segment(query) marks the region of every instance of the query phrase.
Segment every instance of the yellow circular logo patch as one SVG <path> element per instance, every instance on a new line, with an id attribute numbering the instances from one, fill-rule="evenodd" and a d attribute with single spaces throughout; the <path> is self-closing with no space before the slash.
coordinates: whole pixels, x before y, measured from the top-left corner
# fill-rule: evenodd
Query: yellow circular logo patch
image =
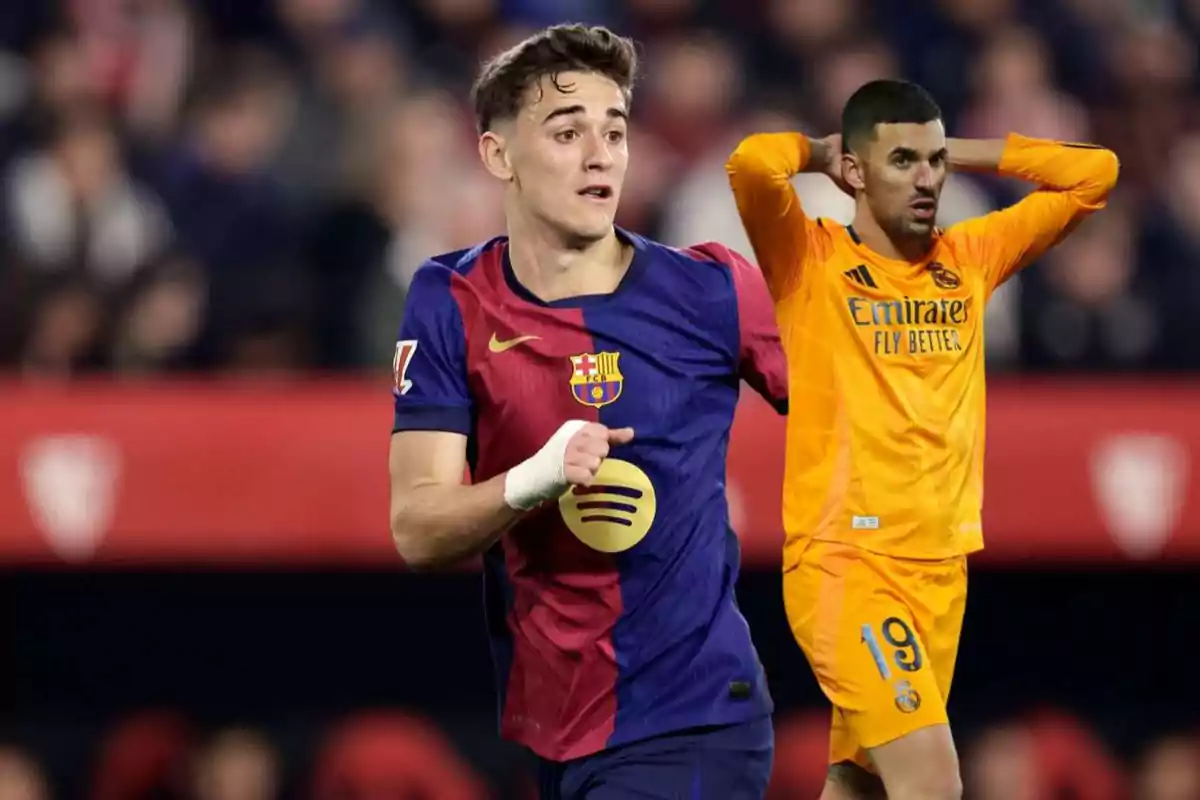
<path id="1" fill-rule="evenodd" d="M 648 476 L 634 464 L 622 460 L 609 458 L 604 460 L 592 486 L 588 487 L 574 486 L 559 497 L 559 509 L 563 519 L 570 530 L 580 541 L 595 550 L 607 553 L 616 553 L 630 549 L 643 539 L 653 523 L 656 513 L 656 498 L 654 488 Z"/>

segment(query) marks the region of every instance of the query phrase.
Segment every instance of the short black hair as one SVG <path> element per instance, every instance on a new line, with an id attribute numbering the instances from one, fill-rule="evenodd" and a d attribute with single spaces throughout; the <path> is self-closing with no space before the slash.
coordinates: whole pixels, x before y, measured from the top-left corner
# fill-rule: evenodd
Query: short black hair
<path id="1" fill-rule="evenodd" d="M 928 91 L 915 83 L 894 79 L 880 79 L 866 83 L 853 93 L 844 106 L 842 114 L 842 139 L 844 152 L 849 152 L 858 145 L 874 136 L 876 126 L 882 124 L 913 123 L 920 124 L 942 119 L 941 109 Z"/>
<path id="2" fill-rule="evenodd" d="M 534 34 L 491 60 L 484 65 L 471 91 L 477 126 L 481 134 L 490 130 L 495 121 L 514 118 L 521 107 L 527 89 L 547 75 L 556 85 L 559 73 L 574 71 L 596 73 L 612 79 L 622 91 L 628 105 L 637 75 L 638 57 L 635 44 L 631 39 L 617 35 L 606 27 L 577 24 L 562 24 L 548 27 Z"/>

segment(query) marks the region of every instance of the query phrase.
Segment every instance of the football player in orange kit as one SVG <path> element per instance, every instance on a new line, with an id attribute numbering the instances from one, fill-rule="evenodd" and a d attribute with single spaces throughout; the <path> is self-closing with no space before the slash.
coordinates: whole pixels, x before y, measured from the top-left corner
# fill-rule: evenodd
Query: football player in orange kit
<path id="1" fill-rule="evenodd" d="M 799 133 L 757 134 L 742 141 L 726 166 L 743 224 L 771 291 L 789 364 L 790 407 L 783 504 L 785 602 L 791 627 L 833 709 L 829 776 L 821 800 L 941 800 L 961 797 L 959 766 L 946 711 L 966 599 L 966 555 L 981 548 L 985 400 L 984 306 L 999 285 L 1052 247 L 1085 216 L 1103 207 L 1118 175 L 1118 159 L 1107 149 L 1010 135 L 1002 140 L 947 139 L 937 104 L 921 86 L 880 79 L 858 89 L 844 107 L 841 134 L 813 140 Z M 1038 189 L 1008 208 L 940 230 L 935 223 L 940 193 L 950 170 L 992 172 L 1033 182 Z M 789 180 L 800 171 L 825 173 L 856 198 L 852 226 L 807 217 Z"/>

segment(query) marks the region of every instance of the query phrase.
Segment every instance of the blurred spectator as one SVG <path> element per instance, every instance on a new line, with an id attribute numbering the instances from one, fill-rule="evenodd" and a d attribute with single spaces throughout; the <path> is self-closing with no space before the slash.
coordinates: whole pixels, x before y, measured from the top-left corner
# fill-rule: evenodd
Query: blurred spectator
<path id="1" fill-rule="evenodd" d="M 1026 361 L 1029 365 L 1056 368 L 1118 369 L 1136 367 L 1156 357 L 1164 341 L 1162 321 L 1155 309 L 1154 287 L 1149 276 L 1138 270 L 1134 224 L 1128 209 L 1115 199 L 1103 215 L 1085 220 L 1075 232 L 1044 258 L 1041 266 L 1022 275 L 1024 315 L 1023 344 Z"/>
<path id="2" fill-rule="evenodd" d="M 156 176 L 186 247 L 199 255 L 210 268 L 222 269 L 270 261 L 290 247 L 285 209 L 269 167 L 291 118 L 292 84 L 275 59 L 260 51 L 245 51 L 231 55 L 221 70 L 206 79 L 194 103 L 184 139 L 168 153 Z"/>
<path id="3" fill-rule="evenodd" d="M 734 101 L 739 91 L 741 67 L 737 56 L 722 38 L 709 34 L 686 34 L 661 40 L 650 54 L 656 69 L 648 74 L 643 96 L 638 98 L 639 123 L 653 131 L 667 149 L 666 155 L 677 163 L 690 161 L 700 155 L 726 128 Z"/>
<path id="4" fill-rule="evenodd" d="M 1200 742 L 1194 737 L 1177 736 L 1165 738 L 1153 743 L 1146 750 L 1138 766 L 1134 781 L 1134 792 L 1131 800 L 1194 800 L 1200 796 Z"/>
<path id="5" fill-rule="evenodd" d="M 898 66 L 890 49 L 885 42 L 877 39 L 862 38 L 840 46 L 818 62 L 814 69 L 812 112 L 811 116 L 822 131 L 840 131 L 842 108 L 854 91 L 867 82 L 878 79 L 898 77 Z"/>
<path id="6" fill-rule="evenodd" d="M 273 745 L 259 732 L 241 727 L 218 732 L 196 755 L 191 798 L 195 800 L 277 800 L 280 789 L 280 768 L 278 755 Z"/>
<path id="7" fill-rule="evenodd" d="M 1040 800 L 1045 796 L 1041 790 L 1039 773 L 1036 757 L 1036 743 L 1031 732 L 1022 726 L 1004 723 L 984 731 L 963 752 L 964 796 L 977 800 Z"/>
<path id="8" fill-rule="evenodd" d="M 3 149 L 0 153 L 5 161 L 21 150 L 42 145 L 58 119 L 78 108 L 98 105 L 100 100 L 99 88 L 88 70 L 85 58 L 76 40 L 68 33 L 56 30 L 44 34 L 34 43 L 26 67 L 27 84 L 23 107 L 3 124 Z"/>
<path id="9" fill-rule="evenodd" d="M 456 92 L 464 92 L 470 84 L 489 39 L 490 29 L 500 5 L 499 0 L 417 0 L 407 5 L 415 41 L 421 42 L 420 62 L 439 82 Z"/>
<path id="10" fill-rule="evenodd" d="M 194 743 L 194 737 L 190 726 L 179 714 L 169 711 L 150 711 L 131 715 L 117 724 L 102 741 L 92 791 L 92 800 L 180 800 L 186 796 L 188 758 Z"/>
<path id="11" fill-rule="evenodd" d="M 776 725 L 776 753 L 767 800 L 792 800 L 796 798 L 820 798 L 828 773 L 830 712 L 805 711 L 780 719 Z"/>
<path id="12" fill-rule="evenodd" d="M 26 293 L 22 296 L 28 304 L 18 347 L 17 363 L 20 370 L 28 375 L 62 378 L 68 378 L 80 371 L 99 367 L 103 362 L 100 340 L 103 328 L 104 311 L 96 294 L 87 283 L 76 279 L 69 279 L 49 285 L 43 291 Z"/>
<path id="13" fill-rule="evenodd" d="M 187 370 L 193 367 L 194 348 L 200 334 L 207 301 L 207 289 L 202 271 L 195 263 L 180 256 L 166 258 L 140 274 L 130 287 L 117 314 L 117 321 L 112 330 L 110 359 L 113 368 L 123 373 L 150 373 Z"/>
<path id="14" fill-rule="evenodd" d="M 166 247 L 171 234 L 165 211 L 157 199 L 128 175 L 121 160 L 120 146 L 113 128 L 95 113 L 74 113 L 62 118 L 46 149 L 17 159 L 6 180 L 6 226 L 14 240 L 15 256 L 30 270 L 45 273 L 74 271 L 110 289 L 130 279 L 137 270 Z"/>
<path id="15" fill-rule="evenodd" d="M 974 70 L 974 97 L 955 135 L 978 138 L 1002 138 L 1015 129 L 1031 136 L 1069 141 L 1086 141 L 1090 139 L 1086 112 L 1079 103 L 1055 88 L 1052 83 L 1050 62 L 1045 43 L 1034 31 L 1022 28 L 1008 28 L 992 35 Z"/>
<path id="16" fill-rule="evenodd" d="M 318 54 L 326 41 L 365 16 L 364 4 L 359 0 L 274 0 L 274 10 L 289 38 L 289 43 L 297 49 L 297 56 L 301 59 L 310 59 Z"/>
<path id="17" fill-rule="evenodd" d="M 1152 197 L 1168 176 L 1168 160 L 1172 142 L 1200 126 L 1200 108 L 1197 101 L 1196 83 L 1197 45 L 1175 26 L 1166 24 L 1140 24 L 1109 38 L 1107 43 L 1114 82 L 1105 94 L 1105 103 L 1093 111 L 1097 139 L 1115 150 L 1122 162 L 1121 185 L 1138 203 Z"/>
<path id="18" fill-rule="evenodd" d="M 171 133 L 194 55 L 194 40 L 190 13 L 183 0 L 141 0 L 135 3 L 124 0 L 66 0 L 67 21 L 76 36 L 74 46 L 99 98 L 121 118 L 136 135 L 158 138 Z"/>
<path id="19" fill-rule="evenodd" d="M 625 13 L 618 26 L 622 33 L 641 41 L 652 40 L 660 36 L 669 35 L 690 25 L 707 22 L 704 4 L 696 0 L 628 0 L 625 4 Z M 556 9 L 549 22 L 556 22 L 566 18 L 582 18 Z M 605 5 L 610 5 L 609 16 L 613 15 L 615 4 L 606 4 L 592 0 L 585 0 L 588 6 L 593 8 Z M 549 0 L 556 3 L 560 0 Z"/>
<path id="20" fill-rule="evenodd" d="M 430 255 L 466 247 L 503 232 L 503 186 L 485 173 L 474 150 L 470 120 L 450 98 L 439 91 L 416 95 L 392 107 L 369 152 L 373 169 L 363 170 L 357 192 L 330 207 L 317 226 L 309 252 L 320 296 L 330 300 L 319 311 L 318 324 L 324 344 L 323 364 L 387 364 L 387 351 L 392 349 L 412 272 Z"/>
<path id="21" fill-rule="evenodd" d="M 0 748 L 0 800 L 49 800 L 52 796 L 46 780 L 40 767 L 30 755 L 17 748 L 5 746 Z"/>
<path id="22" fill-rule="evenodd" d="M 820 84 L 809 80 L 814 69 L 823 59 L 835 56 L 851 33 L 859 33 L 858 21 L 864 18 L 864 5 L 858 0 L 814 0 L 803 2 L 792 0 L 765 0 L 756 7 L 763 9 L 758 14 L 746 14 L 745 18 L 754 33 L 751 58 L 755 77 L 771 84 L 770 89 L 782 89 L 796 97 L 798 88 L 807 84 L 811 89 L 820 90 Z"/>
<path id="23" fill-rule="evenodd" d="M 968 81 L 972 66 L 991 33 L 1015 22 L 1018 10 L 1018 0 L 933 0 L 934 14 L 909 2 L 890 3 L 890 12 L 883 23 L 884 29 L 888 29 L 903 58 L 905 74 L 928 88 L 938 100 L 945 114 L 951 130 L 957 130 L 960 115 L 969 98 L 970 88 Z"/>
<path id="24" fill-rule="evenodd" d="M 279 182 L 269 169 L 292 115 L 292 82 L 278 60 L 258 50 L 238 52 L 202 89 L 192 111 L 186 140 L 160 157 L 155 180 L 169 208 L 182 248 L 202 264 L 207 274 L 210 300 L 203 344 L 204 358 L 239 369 L 261 371 L 303 365 L 307 350 L 306 317 L 311 299 L 298 264 L 299 230 Z"/>
<path id="25" fill-rule="evenodd" d="M 436 727 L 419 718 L 399 713 L 376 712 L 364 714 L 346 721 L 332 731 L 317 760 L 312 793 L 313 800 L 337 800 L 406 797 L 419 797 L 431 800 L 484 800 L 488 794 L 485 786 Z"/>
<path id="26" fill-rule="evenodd" d="M 326 3 L 325 7 L 307 8 L 313 0 L 289 0 L 281 2 L 293 41 L 298 43 L 304 55 L 297 72 L 298 92 L 295 114 L 273 170 L 304 209 L 312 210 L 331 195 L 341 195 L 364 172 L 377 166 L 362 157 L 382 124 L 389 108 L 400 99 L 409 81 L 407 60 L 393 26 L 383 17 L 347 2 Z"/>
<path id="27" fill-rule="evenodd" d="M 711 147 L 709 151 L 675 182 L 670 184 L 671 202 L 666 204 L 658 233 L 664 242 L 672 246 L 685 247 L 709 240 L 720 241 L 753 261 L 754 256 L 738 215 L 725 170 L 726 160 L 741 137 L 753 131 L 773 131 L 794 130 L 800 127 L 799 121 L 788 115 L 776 112 L 760 112 L 744 117 Z M 655 155 L 653 146 L 650 153 L 643 152 L 644 141 L 641 134 L 636 132 L 631 137 L 631 163 L 638 163 Z M 818 212 L 805 206 L 811 214 Z"/>
<path id="28" fill-rule="evenodd" d="M 1193 345 L 1200 333 L 1200 132 L 1180 139 L 1169 154 L 1168 175 L 1160 197 L 1148 207 L 1143 228 L 1139 263 L 1156 279 L 1159 289 L 1157 310 L 1166 331 L 1164 357 L 1167 367 L 1195 369 L 1200 366 L 1200 352 Z"/>
<path id="29" fill-rule="evenodd" d="M 964 796 L 977 800 L 1040 800 L 1044 798 L 1069 797 L 1078 800 L 1118 800 L 1124 796 L 1124 787 L 1118 770 L 1110 755 L 1087 728 L 1069 715 L 1056 712 L 1039 712 L 998 724 L 980 733 L 965 750 L 963 761 Z"/>

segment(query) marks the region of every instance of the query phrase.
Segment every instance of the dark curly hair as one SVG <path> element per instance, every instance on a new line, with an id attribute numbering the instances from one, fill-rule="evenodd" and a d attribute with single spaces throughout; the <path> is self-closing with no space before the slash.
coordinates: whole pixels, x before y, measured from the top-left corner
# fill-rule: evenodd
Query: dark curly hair
<path id="1" fill-rule="evenodd" d="M 625 95 L 628 104 L 637 75 L 638 58 L 635 44 L 631 39 L 617 35 L 606 27 L 571 24 L 551 26 L 529 37 L 485 64 L 471 91 L 477 124 L 480 134 L 489 130 L 497 120 L 513 119 L 520 110 L 527 90 L 547 76 L 559 90 L 558 77 L 561 73 L 574 71 L 596 73 L 612 79 Z"/>

